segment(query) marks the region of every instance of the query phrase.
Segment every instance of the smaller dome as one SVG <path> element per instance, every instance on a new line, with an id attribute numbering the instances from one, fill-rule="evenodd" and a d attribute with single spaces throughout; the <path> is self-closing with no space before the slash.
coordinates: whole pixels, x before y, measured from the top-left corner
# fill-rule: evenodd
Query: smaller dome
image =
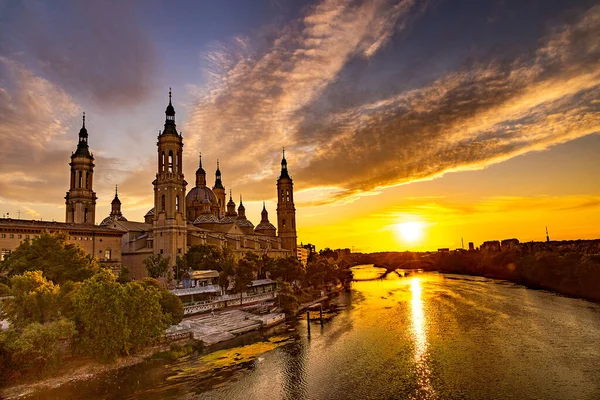
<path id="1" fill-rule="evenodd" d="M 237 218 L 235 222 L 237 226 L 242 227 L 254 228 L 254 226 L 252 222 L 247 219 L 241 219 Z"/>
<path id="2" fill-rule="evenodd" d="M 229 216 L 225 216 L 219 220 L 219 223 L 224 224 L 236 223 L 235 222 L 235 217 Z"/>
<path id="3" fill-rule="evenodd" d="M 127 220 L 124 216 L 120 215 L 118 216 L 109 216 L 104 219 L 103 220 L 99 225 L 100 226 L 107 226 L 116 221 L 127 221 Z"/>
<path id="4" fill-rule="evenodd" d="M 219 223 L 219 218 L 212 214 L 201 214 L 194 222 L 194 224 L 213 223 Z"/>
<path id="5" fill-rule="evenodd" d="M 269 222 L 261 222 L 256 226 L 255 231 L 268 230 L 276 230 L 276 227 L 272 224 Z"/>

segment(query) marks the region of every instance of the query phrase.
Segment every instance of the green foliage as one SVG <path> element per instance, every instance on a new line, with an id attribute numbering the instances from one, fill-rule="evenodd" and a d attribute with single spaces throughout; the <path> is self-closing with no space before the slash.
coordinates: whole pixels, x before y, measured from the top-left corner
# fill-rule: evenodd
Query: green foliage
<path id="1" fill-rule="evenodd" d="M 164 287 L 156 280 L 152 278 L 145 278 L 140 282 L 147 287 L 152 287 L 159 291 L 160 295 L 160 303 L 165 319 L 166 326 L 177 324 L 183 319 L 184 311 L 183 304 L 179 298 Z"/>
<path id="2" fill-rule="evenodd" d="M 167 326 L 167 322 L 161 304 L 162 295 L 159 290 L 153 287 L 149 287 L 138 282 L 131 282 L 124 285 L 125 293 L 125 303 L 127 307 L 125 311 L 125 316 L 129 334 L 126 340 L 122 351 L 126 354 L 137 351 L 152 343 L 163 334 Z"/>
<path id="3" fill-rule="evenodd" d="M 254 278 L 254 274 L 257 269 L 256 263 L 250 259 L 245 257 L 240 259 L 234 269 L 234 288 L 235 292 L 240 293 L 240 305 L 242 301 L 241 293 L 246 292 L 248 286 Z"/>
<path id="4" fill-rule="evenodd" d="M 20 328 L 34 322 L 43 323 L 51 321 L 58 318 L 59 314 L 58 304 L 59 296 L 59 287 L 51 282 L 44 278 L 41 271 L 34 271 L 30 272 L 26 272 L 22 275 L 12 276 L 11 281 L 12 291 L 13 297 L 6 300 L 3 304 L 3 308 L 6 315 L 13 326 Z"/>
<path id="5" fill-rule="evenodd" d="M 7 285 L 3 283 L 0 283 L 0 297 L 9 296 L 11 291 L 10 287 Z"/>
<path id="6" fill-rule="evenodd" d="M 124 284 L 132 281 L 131 277 L 130 276 L 130 268 L 124 265 L 121 268 L 121 269 L 117 278 L 117 282 Z"/>
<path id="7" fill-rule="evenodd" d="M 279 305 L 283 312 L 289 315 L 293 315 L 297 312 L 298 306 L 298 300 L 294 294 L 293 288 L 290 283 L 284 281 L 278 280 L 278 289 L 277 293 Z"/>
<path id="8" fill-rule="evenodd" d="M 143 261 L 146 268 L 150 277 L 153 278 L 167 277 L 169 272 L 169 257 L 163 257 L 160 253 L 155 255 L 151 255 Z"/>
<path id="9" fill-rule="evenodd" d="M 145 346 L 160 336 L 166 327 L 166 323 L 160 303 L 161 295 L 157 288 L 137 282 L 131 282 L 125 285 L 117 283 L 113 274 L 108 271 L 103 270 L 92 278 L 84 282 L 74 295 L 74 307 L 81 348 L 86 352 L 102 360 L 111 360 L 120 355 L 128 354 Z"/>
<path id="10" fill-rule="evenodd" d="M 28 324 L 19 332 L 13 330 L 8 332 L 4 338 L 2 346 L 10 355 L 10 359 L 11 367 L 26 370 L 36 370 L 38 372 L 49 364 L 55 364 L 59 362 L 68 350 L 68 344 L 71 338 L 76 334 L 75 326 L 74 322 L 64 318 L 55 321 L 42 324 L 35 322 Z"/>
<path id="11" fill-rule="evenodd" d="M 212 245 L 193 245 L 187 252 L 184 257 L 185 261 L 185 266 L 194 270 L 213 270 L 222 271 L 221 262 L 223 258 L 223 251 L 220 247 Z"/>
<path id="12" fill-rule="evenodd" d="M 46 231 L 40 234 L 38 238 L 24 240 L 18 248 L 14 250 L 2 264 L 2 268 L 10 276 L 18 275 L 28 271 L 38 270 L 43 272 L 45 277 L 56 284 L 60 284 L 66 281 L 82 281 L 92 276 L 98 268 L 93 258 L 84 251 L 80 246 L 68 243 L 68 236 L 65 232 L 50 233 Z"/>
<path id="13" fill-rule="evenodd" d="M 229 286 L 230 279 L 234 276 L 235 272 L 236 263 L 234 258 L 233 253 L 230 249 L 224 248 L 222 251 L 222 257 L 220 263 L 220 270 L 219 274 L 218 283 L 225 292 Z"/>
<path id="14" fill-rule="evenodd" d="M 291 283 L 298 281 L 303 281 L 305 274 L 305 272 L 301 264 L 296 257 L 291 256 L 286 258 L 280 258 L 275 261 L 275 264 L 271 273 L 271 279 L 280 279 L 286 282 Z"/>

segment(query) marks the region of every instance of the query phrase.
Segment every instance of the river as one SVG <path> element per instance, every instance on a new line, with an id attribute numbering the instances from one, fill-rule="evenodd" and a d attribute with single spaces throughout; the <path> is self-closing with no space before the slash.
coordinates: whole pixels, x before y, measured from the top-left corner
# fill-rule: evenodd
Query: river
<path id="1" fill-rule="evenodd" d="M 252 334 L 209 354 L 190 356 L 174 362 L 151 361 L 86 381 L 74 383 L 28 397 L 34 399 L 423 399 L 600 399 L 600 304 L 564 297 L 548 292 L 528 289 L 511 283 L 481 278 L 429 273 L 419 273 L 402 278 L 393 272 L 384 279 L 353 282 L 351 292 L 342 294 L 338 300 L 344 308 L 322 327 L 314 322 L 308 337 L 306 321 L 300 320 L 270 331 Z M 355 269 L 356 278 L 378 276 L 373 268 L 362 266 Z"/>

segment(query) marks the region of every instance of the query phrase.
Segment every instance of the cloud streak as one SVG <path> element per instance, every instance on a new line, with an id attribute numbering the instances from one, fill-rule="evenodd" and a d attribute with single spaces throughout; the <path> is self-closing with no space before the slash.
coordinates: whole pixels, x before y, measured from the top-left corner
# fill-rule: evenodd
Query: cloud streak
<path id="1" fill-rule="evenodd" d="M 482 168 L 518 155 L 539 150 L 600 131 L 600 50 L 597 39 L 600 35 L 600 5 L 583 12 L 576 23 L 557 26 L 539 41 L 538 48 L 508 60 L 499 58 L 480 59 L 444 73 L 428 84 L 383 97 L 365 96 L 344 72 L 374 57 L 397 38 L 396 33 L 415 21 L 426 7 L 416 2 L 366 2 L 324 1 L 308 10 L 305 16 L 275 33 L 267 49 L 251 49 L 247 42 L 210 53 L 212 86 L 199 93 L 186 130 L 202 133 L 191 137 L 192 146 L 215 156 L 228 153 L 227 165 L 231 165 L 231 176 L 240 177 L 231 183 L 258 196 L 272 197 L 273 181 L 277 173 L 280 145 L 290 148 L 290 167 L 300 189 L 327 187 L 333 194 L 329 199 L 334 201 L 418 180 L 431 179 L 452 171 Z M 340 99 L 338 89 L 347 96 Z"/>

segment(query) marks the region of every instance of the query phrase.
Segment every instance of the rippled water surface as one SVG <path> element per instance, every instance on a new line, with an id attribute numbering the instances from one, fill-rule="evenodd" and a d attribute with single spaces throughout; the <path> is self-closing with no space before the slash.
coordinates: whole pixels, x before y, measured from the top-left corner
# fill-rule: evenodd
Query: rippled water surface
<path id="1" fill-rule="evenodd" d="M 245 336 L 234 346 L 202 356 L 191 357 L 171 363 L 150 362 L 102 377 L 39 394 L 34 398 L 140 399 L 491 399 L 600 399 L 600 305 L 581 300 L 562 297 L 547 292 L 530 290 L 507 282 L 439 274 L 416 274 L 401 278 L 393 272 L 383 280 L 353 282 L 351 293 L 342 294 L 338 300 L 346 308 L 322 327 L 313 322 L 309 338 L 305 321 L 281 327 L 276 331 Z M 355 273 L 363 278 L 375 271 L 360 267 Z"/>

